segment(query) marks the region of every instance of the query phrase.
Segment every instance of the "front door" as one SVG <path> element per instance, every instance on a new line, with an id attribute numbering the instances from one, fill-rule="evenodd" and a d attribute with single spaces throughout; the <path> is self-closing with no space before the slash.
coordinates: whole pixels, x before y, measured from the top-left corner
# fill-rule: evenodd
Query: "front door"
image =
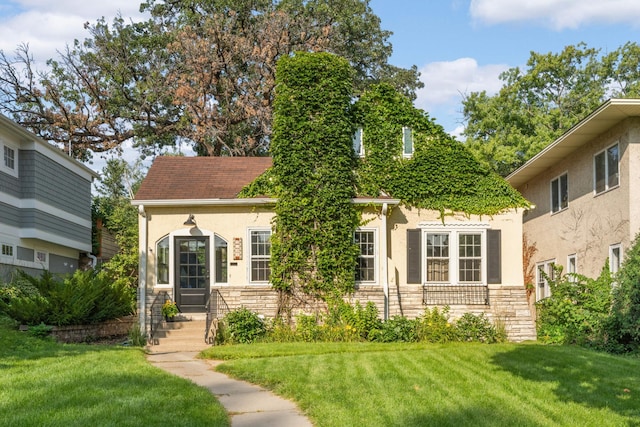
<path id="1" fill-rule="evenodd" d="M 176 287 L 175 291 L 176 295 L 176 302 L 181 311 L 186 313 L 191 312 L 204 312 L 210 286 L 209 281 L 209 237 L 175 237 L 176 265 Z"/>

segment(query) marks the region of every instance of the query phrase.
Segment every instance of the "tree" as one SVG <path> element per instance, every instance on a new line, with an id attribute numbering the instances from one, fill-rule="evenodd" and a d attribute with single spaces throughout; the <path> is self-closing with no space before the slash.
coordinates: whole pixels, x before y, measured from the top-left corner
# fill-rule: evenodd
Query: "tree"
<path id="1" fill-rule="evenodd" d="M 412 96 L 421 85 L 416 67 L 406 70 L 387 64 L 392 49 L 387 40 L 391 33 L 380 28 L 380 21 L 369 6 L 369 0 L 149 0 L 141 5 L 141 10 L 151 13 L 151 19 L 138 23 L 126 23 L 122 17 L 117 17 L 110 27 L 103 19 L 86 26 L 90 36 L 82 42 L 76 41 L 61 54 L 59 60 L 49 60 L 49 71 L 36 72 L 27 46 L 20 46 L 13 59 L 0 52 L 0 108 L 19 123 L 45 139 L 69 146 L 76 157 L 86 158 L 88 149 L 98 152 L 113 148 L 132 138 L 139 147 L 152 151 L 159 146 L 175 143 L 177 139 L 190 141 L 198 153 L 204 155 L 260 155 L 266 152 L 270 138 L 276 61 L 296 51 L 330 51 L 346 57 L 355 69 L 354 84 L 361 89 L 374 82 L 388 81 Z"/>
<path id="2" fill-rule="evenodd" d="M 463 111 L 466 127 L 464 132 L 466 143 L 482 161 L 504 176 L 516 169 L 580 121 L 609 97 L 627 97 L 638 96 L 640 89 L 640 45 L 629 43 L 605 56 L 600 57 L 598 49 L 588 48 L 583 42 L 573 46 L 567 46 L 559 54 L 551 53 L 543 54 L 531 52 L 525 72 L 516 67 L 508 70 L 499 77 L 505 83 L 497 95 L 489 96 L 485 91 L 470 93 L 463 101 Z"/>
<path id="3" fill-rule="evenodd" d="M 138 219 L 136 207 L 131 204 L 131 199 L 142 181 L 143 173 L 139 162 L 132 165 L 121 159 L 109 159 L 103 171 L 100 183 L 96 185 L 98 194 L 92 201 L 92 208 L 94 219 L 98 218 L 102 219 L 105 227 L 112 233 L 119 248 L 118 253 L 103 266 L 112 277 L 125 282 L 132 288 L 137 287 L 139 254 L 138 249 Z"/>

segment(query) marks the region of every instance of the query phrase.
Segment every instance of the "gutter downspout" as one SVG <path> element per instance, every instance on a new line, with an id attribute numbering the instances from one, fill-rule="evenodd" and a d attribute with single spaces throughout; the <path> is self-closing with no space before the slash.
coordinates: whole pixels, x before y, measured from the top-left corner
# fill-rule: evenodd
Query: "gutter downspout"
<path id="1" fill-rule="evenodd" d="M 139 282 L 138 297 L 140 330 L 144 333 L 148 332 L 146 325 L 146 288 L 147 266 L 147 239 L 148 241 L 147 224 L 148 220 L 145 210 L 144 205 L 138 205 L 138 213 L 144 219 L 140 222 L 139 239 Z"/>
<path id="2" fill-rule="evenodd" d="M 388 227 L 387 222 L 388 204 L 385 202 L 382 207 L 382 223 L 381 244 L 380 242 L 382 262 L 381 262 L 384 299 L 384 308 L 383 317 L 385 321 L 389 319 L 389 290 L 388 269 L 387 236 L 388 232 L 387 227 Z"/>

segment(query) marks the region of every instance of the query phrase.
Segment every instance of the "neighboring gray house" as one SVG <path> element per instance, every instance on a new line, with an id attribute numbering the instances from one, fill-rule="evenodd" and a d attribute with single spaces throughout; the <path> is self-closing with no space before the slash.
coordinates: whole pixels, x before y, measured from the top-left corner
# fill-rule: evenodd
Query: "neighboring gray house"
<path id="1" fill-rule="evenodd" d="M 4 116 L 0 115 L 0 219 L 0 281 L 6 281 L 17 268 L 33 274 L 46 270 L 56 273 L 71 273 L 77 269 L 82 258 L 87 259 L 91 252 L 91 183 L 97 174 L 81 163 L 71 158 L 57 148 L 23 128 Z"/>

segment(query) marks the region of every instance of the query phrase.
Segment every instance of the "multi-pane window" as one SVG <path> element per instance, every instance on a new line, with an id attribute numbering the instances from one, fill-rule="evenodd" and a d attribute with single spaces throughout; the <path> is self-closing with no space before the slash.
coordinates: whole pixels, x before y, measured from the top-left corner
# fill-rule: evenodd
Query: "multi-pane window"
<path id="1" fill-rule="evenodd" d="M 47 253 L 45 252 L 40 251 L 36 251 L 35 256 L 35 261 L 41 263 L 46 263 L 47 261 Z"/>
<path id="2" fill-rule="evenodd" d="M 609 247 L 609 266 L 611 274 L 615 274 L 619 271 L 622 261 L 622 249 L 620 244 L 616 244 Z"/>
<path id="3" fill-rule="evenodd" d="M 1 252 L 2 256 L 13 257 L 13 245 L 3 244 L 1 246 Z"/>
<path id="4" fill-rule="evenodd" d="M 271 232 L 267 230 L 253 230 L 250 232 L 251 258 L 251 282 L 268 282 L 270 278 L 270 253 L 271 245 L 270 240 Z"/>
<path id="5" fill-rule="evenodd" d="M 460 233 L 458 237 L 459 256 L 458 261 L 459 263 L 458 278 L 460 282 L 482 282 L 481 271 L 482 253 L 481 234 L 475 233 L 464 234 Z"/>
<path id="6" fill-rule="evenodd" d="M 355 280 L 359 282 L 375 282 L 375 232 L 371 230 L 359 230 L 354 232 L 354 240 L 359 249 L 355 276 Z"/>
<path id="7" fill-rule="evenodd" d="M 426 233 L 426 282 L 439 282 L 444 283 L 449 282 L 449 233 Z"/>
<path id="8" fill-rule="evenodd" d="M 214 239 L 215 243 L 215 281 L 218 283 L 226 283 L 228 275 L 227 263 L 228 257 L 228 247 L 227 242 L 223 239 L 216 235 Z"/>
<path id="9" fill-rule="evenodd" d="M 619 185 L 619 148 L 618 144 L 616 144 L 595 155 L 594 160 L 594 174 L 595 182 L 594 189 L 596 194 L 606 191 Z"/>
<path id="10" fill-rule="evenodd" d="M 552 213 L 554 213 L 567 208 L 568 206 L 568 178 L 566 173 L 561 176 L 551 181 L 551 209 Z"/>
<path id="11" fill-rule="evenodd" d="M 554 280 L 555 276 L 555 272 L 554 268 L 555 264 L 555 260 L 549 260 L 537 264 L 537 275 L 536 279 L 537 283 L 536 296 L 536 301 L 540 300 L 547 297 L 551 295 L 549 284 L 549 280 Z"/>
<path id="12" fill-rule="evenodd" d="M 4 166 L 10 169 L 15 169 L 15 150 L 5 145 L 4 148 Z"/>
<path id="13" fill-rule="evenodd" d="M 158 241 L 156 245 L 156 257 L 157 279 L 157 284 L 169 284 L 169 236 L 165 236 L 165 237 Z"/>
<path id="14" fill-rule="evenodd" d="M 413 133 L 411 128 L 407 127 L 403 127 L 402 130 L 403 153 L 403 157 L 411 157 L 414 151 L 413 138 Z"/>
<path id="15" fill-rule="evenodd" d="M 578 273 L 577 272 L 577 258 L 576 254 L 572 254 L 567 257 L 567 273 L 572 274 Z"/>

